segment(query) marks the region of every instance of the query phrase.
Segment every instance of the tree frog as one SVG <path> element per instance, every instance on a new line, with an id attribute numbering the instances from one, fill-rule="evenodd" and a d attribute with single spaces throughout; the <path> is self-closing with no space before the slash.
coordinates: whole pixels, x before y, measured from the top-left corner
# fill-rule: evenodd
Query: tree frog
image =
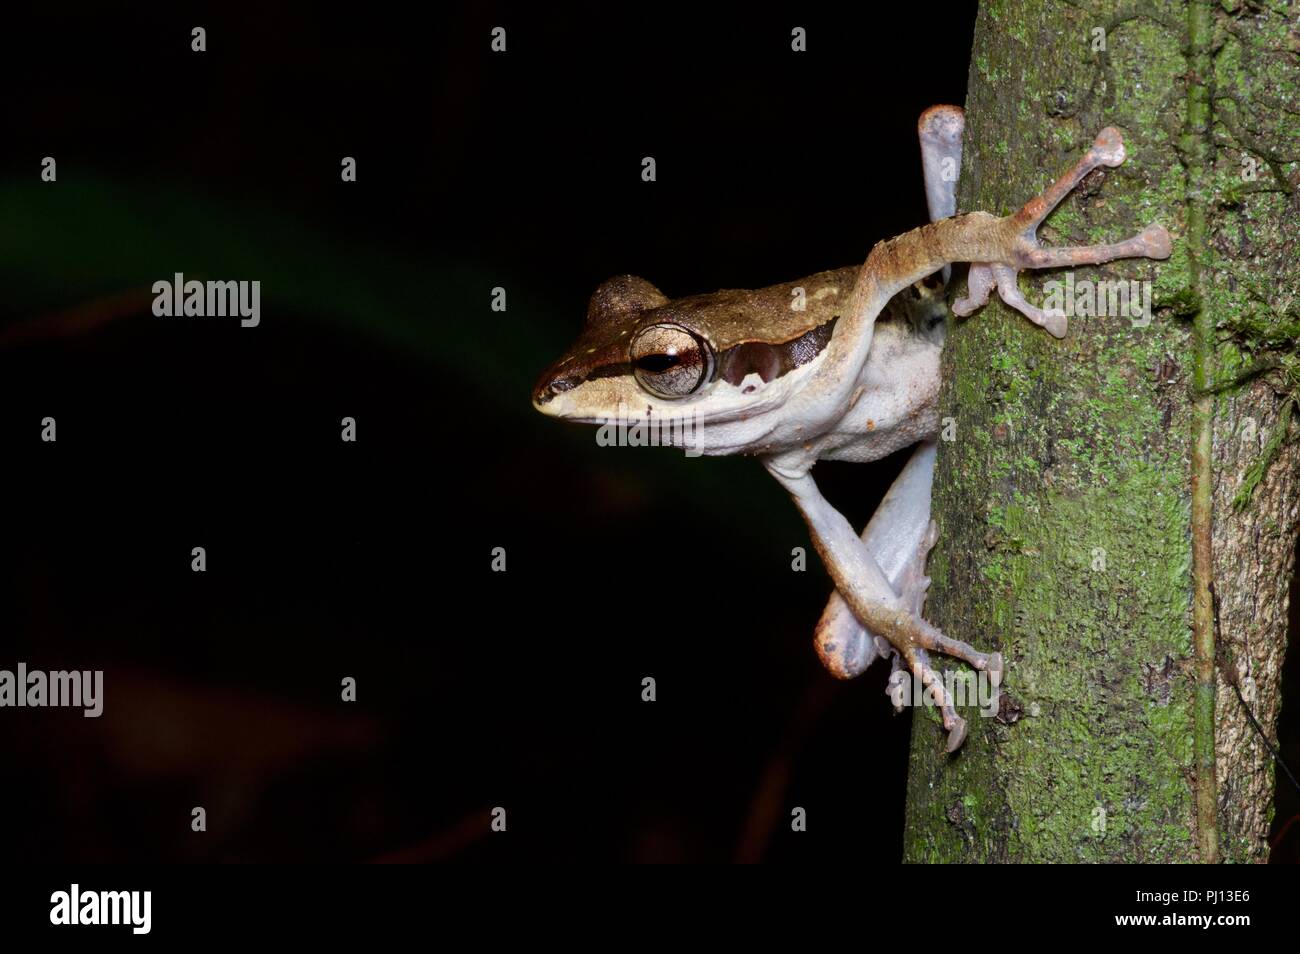
<path id="1" fill-rule="evenodd" d="M 726 290 L 670 300 L 646 279 L 618 276 L 597 287 L 587 307 L 585 325 L 575 344 L 542 374 L 533 392 L 534 407 L 550 416 L 589 424 L 637 418 L 665 433 L 694 433 L 702 453 L 756 455 L 792 498 L 836 587 L 816 629 L 815 646 L 828 669 L 841 679 L 857 675 L 876 658 L 892 658 L 896 677 L 920 679 L 941 712 L 949 753 L 961 746 L 967 731 L 929 658 L 934 651 L 962 660 L 1000 685 L 1005 661 L 944 634 L 924 620 L 925 561 L 937 537 L 929 506 L 939 423 L 940 356 L 946 320 L 944 288 L 951 262 L 970 262 L 966 296 L 952 303 L 952 313 L 966 317 L 984 304 L 995 287 L 1004 302 L 1058 338 L 1066 334 L 1066 316 L 1032 306 L 1016 287 L 1019 270 L 1093 264 L 1130 257 L 1168 258 L 1172 246 L 1166 229 L 1157 224 L 1118 244 L 1043 249 L 1035 236 L 1039 224 L 1094 168 L 1120 166 L 1126 155 L 1119 130 L 1105 128 L 1078 163 L 1014 214 L 1000 218 L 985 212 L 953 213 L 965 115 L 959 107 L 942 105 L 925 110 L 917 123 L 930 224 L 875 245 L 862 266 L 833 270 L 757 290 Z M 860 536 L 821 494 L 810 471 L 819 459 L 871 462 L 913 444 L 917 448 Z M 671 428 L 690 417 L 694 430 Z"/>

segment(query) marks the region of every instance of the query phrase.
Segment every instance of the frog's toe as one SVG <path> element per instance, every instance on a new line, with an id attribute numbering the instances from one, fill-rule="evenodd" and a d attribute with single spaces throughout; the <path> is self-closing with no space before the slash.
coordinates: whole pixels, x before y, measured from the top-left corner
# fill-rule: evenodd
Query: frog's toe
<path id="1" fill-rule="evenodd" d="M 1000 652 L 995 652 L 989 655 L 989 661 L 986 671 L 993 686 L 996 688 L 1000 686 L 1005 669 L 1004 664 L 1003 657 Z"/>
<path id="2" fill-rule="evenodd" d="M 948 733 L 946 749 L 950 753 L 955 752 L 964 742 L 967 732 L 967 723 L 956 711 L 951 694 L 947 690 L 943 676 L 933 668 L 925 649 L 912 649 L 909 665 L 912 673 L 923 687 L 925 704 L 934 706 L 939 710 L 944 730 Z M 901 671 L 894 676 L 902 675 L 905 681 L 906 677 Z M 899 686 L 900 696 L 902 687 L 900 681 Z"/>

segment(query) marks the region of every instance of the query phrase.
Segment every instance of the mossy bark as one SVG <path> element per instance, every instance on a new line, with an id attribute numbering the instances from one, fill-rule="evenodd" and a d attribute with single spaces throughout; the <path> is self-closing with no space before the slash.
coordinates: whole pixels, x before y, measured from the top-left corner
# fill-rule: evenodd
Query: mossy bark
<path id="1" fill-rule="evenodd" d="M 1300 452 L 1293 434 L 1285 440 L 1243 510 L 1232 503 L 1296 394 L 1284 372 L 1271 372 L 1197 402 L 1196 380 L 1217 385 L 1257 360 L 1288 365 L 1296 351 L 1277 331 L 1296 324 L 1300 287 L 1296 236 L 1300 118 L 1300 7 L 1197 0 L 1127 4 L 999 0 L 981 5 L 972 57 L 959 209 L 1009 213 L 1079 158 L 1103 126 L 1119 126 L 1129 151 L 1126 165 L 1094 173 L 1049 219 L 1039 234 L 1046 245 L 1076 245 L 1123 239 L 1154 220 L 1168 226 L 1176 244 L 1169 262 L 1130 260 L 1074 271 L 1073 280 L 1150 280 L 1153 316 L 1074 316 L 1066 340 L 1054 340 L 996 301 L 953 329 L 945 354 L 944 414 L 955 422 L 954 439 L 941 444 L 934 493 L 940 540 L 932 556 L 928 616 L 956 638 L 1003 651 L 1009 662 L 1001 719 L 967 711 L 971 735 L 957 756 L 945 756 L 934 712 L 918 710 L 914 723 L 905 837 L 907 861 L 1265 861 L 1275 770 L 1224 673 L 1234 673 L 1267 733 L 1275 727 L 1300 493 Z M 1193 601 L 1199 581 L 1214 596 L 1208 636 L 1218 642 L 1216 658 L 1195 651 Z M 1032 302 L 1064 273 L 1023 274 L 1020 285 Z M 1198 442 L 1210 450 L 1196 519 L 1192 478 Z M 1195 535 L 1209 533 L 1211 563 L 1197 572 L 1193 557 Z M 1198 816 L 1197 794 L 1210 794 L 1214 810 Z"/>

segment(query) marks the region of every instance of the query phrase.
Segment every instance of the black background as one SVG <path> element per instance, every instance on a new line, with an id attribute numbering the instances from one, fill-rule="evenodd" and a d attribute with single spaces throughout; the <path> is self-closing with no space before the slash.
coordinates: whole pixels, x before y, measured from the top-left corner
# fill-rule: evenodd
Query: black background
<path id="1" fill-rule="evenodd" d="M 106 715 L 93 721 L 72 710 L 7 710 L 0 724 L 6 854 L 51 861 L 526 860 L 899 860 L 909 716 L 892 716 L 881 669 L 842 686 L 819 669 L 810 638 L 830 585 L 819 565 L 792 574 L 789 555 L 808 535 L 783 493 L 751 459 L 686 459 L 674 450 L 597 448 L 593 432 L 541 418 L 528 404 L 532 380 L 576 335 L 590 291 L 614 273 L 643 274 L 670 296 L 772 283 L 860 261 L 874 242 L 924 221 L 915 118 L 928 104 L 964 101 L 974 3 L 826 7 L 503 6 L 325 8 L 273 4 L 49 10 L 4 31 L 6 142 L 0 158 L 0 444 L 8 496 L 0 570 L 0 667 L 105 669 Z M 179 270 L 189 277 L 262 281 L 262 320 L 153 318 L 148 287 Z M 818 468 L 828 495 L 861 525 L 902 461 Z M 791 805 L 808 809 L 809 831 L 793 836 L 786 821 Z M 507 807 L 509 833 L 489 835 L 485 812 Z M 358 443 L 339 441 L 340 417 L 358 419 Z M 58 443 L 39 442 L 43 416 L 58 419 Z M 808 53 L 789 51 L 794 25 L 808 28 Z M 58 183 L 38 180 L 44 155 L 57 157 Z M 358 679 L 358 702 L 338 701 L 342 677 Z M 358 182 L 340 182 L 341 157 L 357 158 Z M 207 573 L 190 572 L 191 547 L 207 548 Z M 495 25 L 508 29 L 508 53 L 488 49 Z M 208 832 L 189 831 L 194 805 L 207 808 Z M 189 50 L 194 25 L 207 28 L 207 53 Z M 639 701 L 645 675 L 658 680 L 658 702 Z M 507 289 L 508 311 L 489 310 L 492 287 Z M 657 159 L 658 182 L 640 181 L 645 155 Z M 496 546 L 507 548 L 507 573 L 489 571 Z"/>

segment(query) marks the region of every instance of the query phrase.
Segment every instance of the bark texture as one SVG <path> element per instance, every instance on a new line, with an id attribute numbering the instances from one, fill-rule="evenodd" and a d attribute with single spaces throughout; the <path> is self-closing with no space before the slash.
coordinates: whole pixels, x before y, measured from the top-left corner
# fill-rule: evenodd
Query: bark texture
<path id="1" fill-rule="evenodd" d="M 1077 159 L 1107 124 L 1121 128 L 1130 156 L 1125 166 L 1093 173 L 1039 230 L 1045 244 L 1072 245 L 1120 240 L 1157 220 L 1176 240 L 1169 262 L 1126 261 L 1074 270 L 1073 280 L 1151 280 L 1153 317 L 1074 316 L 1068 338 L 1057 342 L 996 301 L 953 329 L 945 354 L 945 414 L 955 421 L 955 439 L 941 443 L 934 496 L 940 539 L 932 557 L 928 616 L 954 637 L 1005 653 L 1009 664 L 1000 719 L 984 719 L 970 709 L 971 736 L 955 758 L 944 754 L 934 712 L 916 711 L 904 843 L 908 861 L 1265 861 L 1274 783 L 1273 759 L 1256 736 L 1225 673 L 1234 673 L 1270 738 L 1276 724 L 1300 493 L 1300 449 L 1293 435 L 1276 441 L 1295 393 L 1295 329 L 1300 329 L 1297 176 L 1300 153 L 1300 6 L 1194 0 L 1132 4 L 999 0 L 981 5 L 972 55 L 959 211 L 1011 212 Z M 1209 434 L 1211 475 L 1200 501 L 1212 547 L 1213 638 L 1218 642 L 1214 672 L 1202 656 L 1199 714 L 1193 616 L 1193 459 L 1198 440 Z M 1196 380 L 1219 386 L 1260 361 L 1283 365 L 1196 405 Z M 1063 272 L 1023 274 L 1020 286 L 1035 303 Z M 1233 506 L 1265 449 L 1276 454 L 1243 508 Z M 1198 824 L 1197 792 L 1214 796 L 1213 826 Z"/>

